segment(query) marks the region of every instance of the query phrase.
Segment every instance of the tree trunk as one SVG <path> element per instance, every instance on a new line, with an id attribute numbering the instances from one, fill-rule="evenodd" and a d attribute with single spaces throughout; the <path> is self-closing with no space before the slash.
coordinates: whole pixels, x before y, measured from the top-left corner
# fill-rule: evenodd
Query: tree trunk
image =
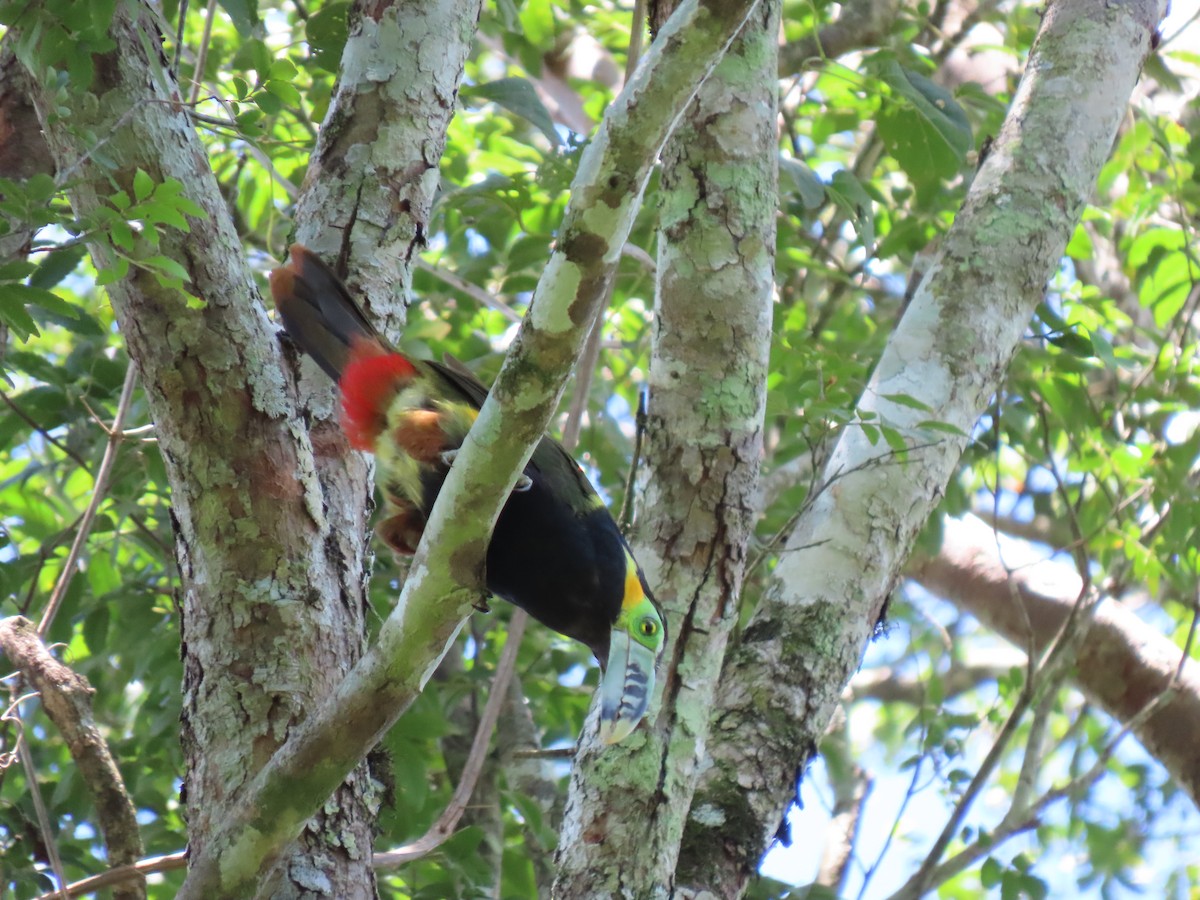
<path id="1" fill-rule="evenodd" d="M 182 623 L 185 663 L 183 742 L 188 764 L 185 798 L 192 853 L 202 852 L 211 829 L 253 772 L 263 764 L 297 721 L 337 682 L 361 649 L 362 578 L 346 568 L 329 534 L 362 529 L 364 507 L 362 491 L 340 506 L 346 518 L 333 523 L 325 516 L 310 447 L 295 436 L 304 432 L 281 372 L 278 345 L 256 293 L 205 151 L 197 139 L 160 46 L 154 15 L 142 4 L 119 4 L 108 31 L 116 49 L 92 56 L 96 74 L 88 91 L 76 83 L 52 92 L 40 84 L 33 99 L 59 172 L 71 176 L 73 211 L 86 223 L 111 210 L 114 187 L 136 198 L 139 169 L 156 185 L 174 179 L 205 216 L 189 218 L 190 233 L 163 225 L 156 229 L 157 249 L 138 239 L 133 259 L 160 253 L 185 265 L 197 304 L 135 263 L 108 292 L 153 412 L 159 444 L 170 476 L 182 588 Z M 324 891 L 348 898 L 374 896 L 370 859 L 370 784 L 360 771 L 315 820 L 277 874 L 279 897 Z M 100 227 L 88 236 L 96 268 L 120 272 L 121 256 Z M 35 46 L 24 45 L 22 62 L 35 77 L 44 70 Z M 23 46 L 15 29 L 7 37 Z"/>
<path id="2" fill-rule="evenodd" d="M 776 63 L 779 2 L 765 2 L 758 7 L 686 113 L 664 151 L 655 328 L 651 365 L 646 489 L 638 528 L 638 555 L 670 621 L 655 722 L 614 748 L 586 745 L 577 756 L 560 843 L 556 897 L 658 896 L 672 883 L 683 830 L 704 749 L 712 703 L 728 636 L 736 620 L 760 460 L 774 280 L 774 218 L 776 214 Z"/>

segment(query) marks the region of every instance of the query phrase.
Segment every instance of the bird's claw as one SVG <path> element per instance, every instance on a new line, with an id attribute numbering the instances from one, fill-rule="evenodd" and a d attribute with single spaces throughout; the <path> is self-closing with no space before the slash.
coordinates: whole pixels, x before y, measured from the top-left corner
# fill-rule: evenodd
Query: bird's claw
<path id="1" fill-rule="evenodd" d="M 513 489 L 514 492 L 525 492 L 530 490 L 533 483 L 531 478 L 526 474 L 522 473 L 518 478 Z M 440 453 L 439 458 L 440 462 L 447 467 L 452 466 L 459 452 L 459 448 L 451 448 Z"/>

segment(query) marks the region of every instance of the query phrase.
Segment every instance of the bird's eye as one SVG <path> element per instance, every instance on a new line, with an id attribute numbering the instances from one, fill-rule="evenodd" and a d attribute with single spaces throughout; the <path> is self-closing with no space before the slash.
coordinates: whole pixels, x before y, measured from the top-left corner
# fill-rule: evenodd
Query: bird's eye
<path id="1" fill-rule="evenodd" d="M 645 618 L 641 621 L 640 628 L 641 632 L 644 636 L 651 637 L 655 635 L 658 630 L 658 625 L 656 621 L 650 618 Z"/>

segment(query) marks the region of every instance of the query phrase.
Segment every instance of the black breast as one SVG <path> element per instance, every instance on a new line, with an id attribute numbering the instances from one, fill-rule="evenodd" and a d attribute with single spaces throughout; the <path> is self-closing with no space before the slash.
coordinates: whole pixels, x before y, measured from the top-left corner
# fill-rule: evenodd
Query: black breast
<path id="1" fill-rule="evenodd" d="M 608 510 L 599 505 L 580 514 L 551 491 L 544 481 L 536 476 L 529 490 L 512 493 L 499 517 L 487 555 L 487 587 L 493 594 L 518 606 L 545 625 L 590 647 L 602 663 L 606 662 L 611 628 L 621 610 L 626 572 L 624 544 Z M 443 472 L 425 482 L 426 511 L 430 508 L 445 476 Z"/>
<path id="2" fill-rule="evenodd" d="M 520 607 L 547 626 L 590 647 L 602 663 L 606 661 L 611 627 L 619 614 L 623 597 L 626 568 L 623 544 L 609 512 L 601 506 L 580 515 L 536 482 L 528 492 L 513 493 L 501 514 L 490 545 L 487 560 L 487 584 L 494 593 Z"/>

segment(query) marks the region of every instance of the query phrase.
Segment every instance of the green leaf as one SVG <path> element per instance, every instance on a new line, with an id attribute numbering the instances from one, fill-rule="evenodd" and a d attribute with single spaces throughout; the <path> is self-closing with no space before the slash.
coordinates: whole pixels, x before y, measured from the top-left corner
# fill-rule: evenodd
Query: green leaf
<path id="1" fill-rule="evenodd" d="M 931 407 L 922 401 L 907 394 L 901 393 L 891 393 L 882 395 L 884 399 L 901 406 L 925 412 L 930 411 Z"/>
<path id="2" fill-rule="evenodd" d="M 1048 342 L 1074 356 L 1081 358 L 1093 358 L 1096 354 L 1091 340 L 1085 336 L 1073 331 L 1069 331 L 1059 335 L 1047 337 Z"/>
<path id="3" fill-rule="evenodd" d="M 803 206 L 809 210 L 818 208 L 825 202 L 826 194 L 825 185 L 813 170 L 801 161 L 788 157 L 780 157 L 779 163 L 782 172 L 788 176 Z"/>
<path id="4" fill-rule="evenodd" d="M 9 283 L 0 284 L 0 302 L 6 306 L 20 304 L 26 306 L 34 306 L 74 318 L 74 308 L 72 304 L 49 291 L 23 284 Z"/>
<path id="5" fill-rule="evenodd" d="M 252 37 L 259 23 L 258 8 L 256 0 L 219 0 L 219 5 L 225 10 L 238 33 L 243 37 Z"/>
<path id="6" fill-rule="evenodd" d="M 492 102 L 525 119 L 539 129 L 556 148 L 562 144 L 549 113 L 531 84 L 527 79 L 516 77 L 509 77 L 465 88 L 459 93 L 466 98 L 475 98 Z"/>
<path id="7" fill-rule="evenodd" d="M 283 109 L 283 101 L 276 95 L 272 93 L 268 90 L 256 93 L 253 98 L 254 101 L 261 111 L 269 115 L 276 115 Z M 241 124 L 240 116 L 239 118 L 239 124 Z"/>
<path id="8" fill-rule="evenodd" d="M 151 195 L 154 188 L 154 183 L 152 178 L 144 169 L 138 168 L 133 181 L 134 196 L 135 200 L 139 202 L 144 200 Z"/>
<path id="9" fill-rule="evenodd" d="M 13 301 L 6 297 L 6 289 L 12 285 L 0 285 L 0 318 L 12 331 L 17 338 L 23 341 L 40 334 L 35 322 L 26 309 L 23 303 Z"/>
<path id="10" fill-rule="evenodd" d="M 892 89 L 893 98 L 903 102 L 884 103 L 876 119 L 879 135 L 897 161 L 916 184 L 928 184 L 955 177 L 960 171 L 973 144 L 972 130 L 965 112 L 950 93 L 924 76 L 901 66 L 895 59 L 878 53 L 868 67 Z"/>
<path id="11" fill-rule="evenodd" d="M 86 254 L 86 248 L 82 243 L 58 248 L 47 253 L 36 269 L 29 277 L 29 286 L 37 288 L 48 289 L 55 286 L 75 270 L 80 262 Z"/>
<path id="12" fill-rule="evenodd" d="M 916 427 L 923 430 L 946 433 L 958 437 L 967 437 L 967 434 L 960 428 L 950 423 L 936 420 L 924 420 L 918 423 Z"/>
<path id="13" fill-rule="evenodd" d="M 98 270 L 96 282 L 99 286 L 110 284 L 125 278 L 128 273 L 130 262 L 125 256 L 117 256 L 112 267 Z"/>
<path id="14" fill-rule="evenodd" d="M 826 188 L 827 194 L 846 214 L 854 225 L 860 241 L 868 254 L 872 254 L 875 242 L 875 230 L 873 206 L 869 196 L 856 176 L 847 170 L 842 170 L 835 173 L 830 183 Z"/>
<path id="15" fill-rule="evenodd" d="M 308 43 L 312 49 L 316 63 L 328 72 L 336 72 L 348 37 L 347 15 L 350 4 L 346 2 L 335 2 L 325 6 L 311 16 L 305 26 Z"/>
<path id="16" fill-rule="evenodd" d="M 269 78 L 291 82 L 297 75 L 297 70 L 294 64 L 287 58 L 276 59 L 270 66 L 269 73 Z"/>
<path id="17" fill-rule="evenodd" d="M 267 82 L 265 86 L 267 91 L 281 100 L 284 104 L 296 107 L 300 106 L 302 102 L 300 93 L 294 85 L 287 81 L 274 78 Z"/>
<path id="18" fill-rule="evenodd" d="M 155 255 L 144 260 L 143 265 L 160 271 L 172 277 L 185 282 L 191 277 L 185 268 L 175 260 L 163 255 Z"/>
<path id="19" fill-rule="evenodd" d="M 553 42 L 555 32 L 553 11 L 549 0 L 527 0 L 522 6 L 519 15 L 519 19 L 523 37 L 533 45 L 542 49 L 548 49 Z"/>
<path id="20" fill-rule="evenodd" d="M 235 120 L 240 131 L 246 136 L 255 137 L 263 134 L 263 127 L 261 123 L 263 116 L 262 110 L 258 108 L 250 108 L 239 114 Z M 278 103 L 277 98 L 274 102 Z"/>
<path id="21" fill-rule="evenodd" d="M 980 880 L 983 887 L 989 889 L 996 887 L 1000 882 L 1004 870 L 1001 864 L 993 857 L 988 857 L 980 868 Z"/>

